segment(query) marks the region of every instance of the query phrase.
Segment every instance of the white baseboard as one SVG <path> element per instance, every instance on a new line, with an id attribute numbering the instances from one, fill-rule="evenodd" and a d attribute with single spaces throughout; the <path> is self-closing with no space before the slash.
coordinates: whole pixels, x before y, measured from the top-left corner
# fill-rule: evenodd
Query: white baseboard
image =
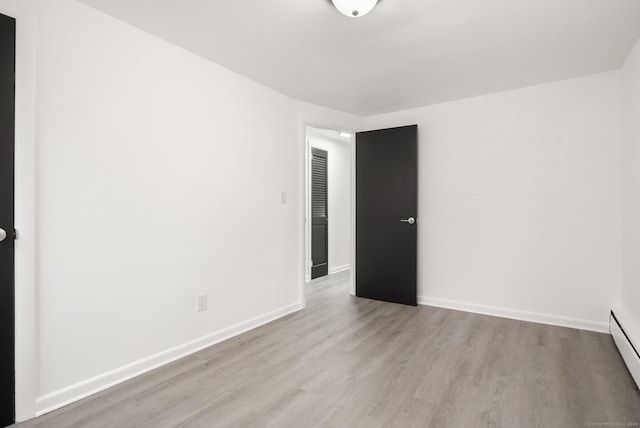
<path id="1" fill-rule="evenodd" d="M 578 329 L 604 333 L 609 333 L 609 328 L 608 324 L 587 320 L 559 316 L 490 306 L 423 296 L 418 296 L 418 304 L 462 311 L 505 318 L 538 323 Z"/>
<path id="2" fill-rule="evenodd" d="M 334 274 L 345 271 L 350 269 L 350 264 L 346 264 L 344 265 L 335 267 L 330 270 L 330 274 Z"/>
<path id="3" fill-rule="evenodd" d="M 36 417 L 44 414 L 111 387 L 208 347 L 248 331 L 297 311 L 301 309 L 300 303 L 294 303 L 259 316 L 219 331 L 199 338 L 132 363 L 69 386 L 40 397 L 36 401 Z"/>
<path id="4" fill-rule="evenodd" d="M 639 332 L 636 325 L 628 317 L 625 311 L 618 309 L 613 309 L 610 319 L 610 331 L 616 345 L 628 369 L 640 389 L 640 357 L 638 353 L 640 349 L 638 346 L 638 336 L 633 336 Z"/>

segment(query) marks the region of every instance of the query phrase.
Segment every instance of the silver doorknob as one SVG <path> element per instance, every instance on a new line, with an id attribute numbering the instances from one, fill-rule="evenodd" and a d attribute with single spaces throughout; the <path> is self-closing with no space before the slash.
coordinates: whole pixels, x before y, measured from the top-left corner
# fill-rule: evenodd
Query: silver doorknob
<path id="1" fill-rule="evenodd" d="M 0 242 L 4 241 L 6 239 L 7 235 L 6 231 L 4 229 L 0 228 Z"/>
<path id="2" fill-rule="evenodd" d="M 404 222 L 411 224 L 414 224 L 416 222 L 415 218 L 411 217 L 407 218 L 409 219 L 403 219 L 399 221 Z"/>

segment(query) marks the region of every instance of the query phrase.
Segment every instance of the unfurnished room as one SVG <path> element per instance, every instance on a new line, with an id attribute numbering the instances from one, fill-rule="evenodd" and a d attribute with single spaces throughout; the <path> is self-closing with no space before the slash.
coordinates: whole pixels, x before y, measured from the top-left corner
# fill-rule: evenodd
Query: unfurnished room
<path id="1" fill-rule="evenodd" d="M 0 0 L 0 427 L 349 427 L 517 428 L 640 427 L 640 0 Z"/>

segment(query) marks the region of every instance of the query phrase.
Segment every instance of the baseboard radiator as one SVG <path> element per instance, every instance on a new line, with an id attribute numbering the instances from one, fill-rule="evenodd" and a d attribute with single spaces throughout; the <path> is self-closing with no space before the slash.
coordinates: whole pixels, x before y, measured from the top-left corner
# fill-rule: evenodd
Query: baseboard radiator
<path id="1" fill-rule="evenodd" d="M 632 376 L 639 388 L 640 388 L 640 350 L 637 342 L 634 344 L 624 326 L 620 321 L 620 317 L 616 317 L 614 311 L 611 311 L 610 318 L 610 332 L 620 353 Z"/>

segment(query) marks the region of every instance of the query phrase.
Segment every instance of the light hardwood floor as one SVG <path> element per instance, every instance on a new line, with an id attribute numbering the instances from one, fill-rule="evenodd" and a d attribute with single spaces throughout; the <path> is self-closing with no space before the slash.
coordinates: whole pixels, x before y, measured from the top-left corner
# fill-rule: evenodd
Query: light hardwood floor
<path id="1" fill-rule="evenodd" d="M 640 395 L 609 335 L 491 317 L 429 307 L 413 307 L 349 297 L 346 272 L 317 281 L 308 286 L 307 309 L 224 342 L 40 418 L 18 425 L 22 427 L 421 427 L 547 427 L 640 426 Z"/>

